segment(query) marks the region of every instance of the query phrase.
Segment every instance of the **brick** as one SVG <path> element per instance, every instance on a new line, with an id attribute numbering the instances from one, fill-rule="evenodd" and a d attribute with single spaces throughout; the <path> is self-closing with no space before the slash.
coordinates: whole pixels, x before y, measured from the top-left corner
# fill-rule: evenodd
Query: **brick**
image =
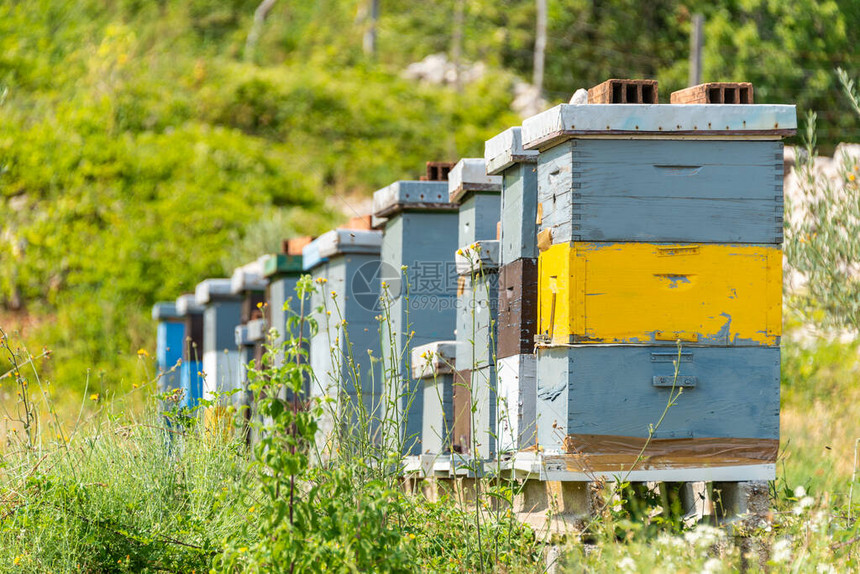
<path id="1" fill-rule="evenodd" d="M 426 175 L 420 178 L 423 181 L 447 181 L 448 177 L 448 174 L 455 164 L 452 162 L 434 162 L 428 161 L 426 164 Z"/>
<path id="2" fill-rule="evenodd" d="M 303 248 L 315 239 L 313 236 L 303 236 L 282 241 L 282 252 L 288 255 L 295 256 L 301 256 Z"/>
<path id="3" fill-rule="evenodd" d="M 588 103 L 593 104 L 658 104 L 658 82 L 654 80 L 610 79 L 588 90 Z"/>
<path id="4" fill-rule="evenodd" d="M 675 104 L 754 104 L 754 92 L 753 85 L 748 82 L 711 82 L 694 86 L 673 92 L 670 97 L 670 103 Z"/>
<path id="5" fill-rule="evenodd" d="M 372 215 L 366 215 L 364 216 L 359 216 L 353 217 L 346 223 L 338 227 L 338 229 L 361 230 L 372 230 Z"/>

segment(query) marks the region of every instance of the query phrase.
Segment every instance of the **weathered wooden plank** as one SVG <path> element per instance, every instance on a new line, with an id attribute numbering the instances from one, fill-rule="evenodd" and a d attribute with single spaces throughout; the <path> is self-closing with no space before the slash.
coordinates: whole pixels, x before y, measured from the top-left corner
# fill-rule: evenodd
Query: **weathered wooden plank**
<path id="1" fill-rule="evenodd" d="M 701 137 L 758 137 L 774 139 L 795 135 L 797 127 L 796 108 L 792 105 L 724 105 L 702 104 L 665 105 L 657 104 L 630 104 L 621 106 L 612 104 L 563 104 L 524 120 L 522 128 L 523 148 L 528 149 L 547 149 L 572 137 L 581 136 L 651 136 L 675 138 L 680 136 Z"/>
<path id="2" fill-rule="evenodd" d="M 497 367 L 499 407 L 498 426 L 496 435 L 499 441 L 499 452 L 518 451 L 535 445 L 537 440 L 536 419 L 536 356 L 532 354 L 522 354 L 499 359 Z"/>
<path id="3" fill-rule="evenodd" d="M 778 344 L 781 331 L 781 307 L 782 285 L 781 250 L 771 246 L 690 244 L 609 243 L 574 243 L 567 245 L 554 245 L 539 256 L 539 334 L 547 342 L 566 344 L 575 342 L 672 345 L 678 339 L 694 345 L 752 346 Z"/>
<path id="4" fill-rule="evenodd" d="M 537 333 L 538 305 L 538 267 L 536 259 L 518 259 L 501 267 L 499 271 L 499 300 L 497 356 L 501 358 L 532 353 L 534 346 L 534 338 Z"/>
<path id="5" fill-rule="evenodd" d="M 539 443 L 546 452 L 565 452 L 565 438 L 570 435 L 612 435 L 622 437 L 648 437 L 651 426 L 656 425 L 665 409 L 667 415 L 654 431 L 654 439 L 730 438 L 779 440 L 779 349 L 775 347 L 722 348 L 718 347 L 682 348 L 678 375 L 697 377 L 696 388 L 684 389 L 675 403 L 667 409 L 671 388 L 655 387 L 652 383 L 655 376 L 674 376 L 678 350 L 655 346 L 608 346 L 579 345 L 565 348 L 542 348 L 538 350 L 537 414 Z M 708 464 L 705 458 L 697 464 Z"/>
<path id="6" fill-rule="evenodd" d="M 783 198 L 783 163 L 781 142 L 725 141 L 603 140 L 572 140 L 541 153 L 538 166 L 538 197 L 541 220 L 538 231 L 551 229 L 554 244 L 572 241 L 661 241 L 776 243 L 782 242 Z"/>
<path id="7" fill-rule="evenodd" d="M 470 369 L 462 369 L 455 372 L 452 393 L 453 420 L 452 425 L 451 448 L 454 453 L 465 454 L 470 452 L 472 442 L 471 437 L 471 408 L 472 404 L 471 397 L 472 378 Z"/>

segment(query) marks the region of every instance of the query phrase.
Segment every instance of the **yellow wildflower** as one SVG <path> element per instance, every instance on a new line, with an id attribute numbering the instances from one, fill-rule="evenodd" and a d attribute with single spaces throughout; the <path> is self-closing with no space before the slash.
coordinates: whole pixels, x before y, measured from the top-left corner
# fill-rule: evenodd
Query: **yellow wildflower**
<path id="1" fill-rule="evenodd" d="M 99 393 L 92 393 L 89 398 L 93 401 L 98 401 L 100 396 Z"/>
<path id="2" fill-rule="evenodd" d="M 148 352 L 143 348 L 141 348 L 137 351 L 137 355 L 142 357 L 145 356 L 149 356 Z"/>

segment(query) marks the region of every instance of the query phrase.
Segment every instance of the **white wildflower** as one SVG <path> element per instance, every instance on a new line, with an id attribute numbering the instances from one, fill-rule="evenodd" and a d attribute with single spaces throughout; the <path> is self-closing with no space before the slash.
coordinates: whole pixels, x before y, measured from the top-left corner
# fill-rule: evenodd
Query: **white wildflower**
<path id="1" fill-rule="evenodd" d="M 783 538 L 778 540 L 773 544 L 771 554 L 771 561 L 776 564 L 779 564 L 789 562 L 791 558 L 791 542 L 787 539 Z"/>
<path id="2" fill-rule="evenodd" d="M 814 498 L 807 496 L 805 496 L 798 501 L 793 510 L 794 514 L 801 515 L 806 509 L 814 504 Z"/>
<path id="3" fill-rule="evenodd" d="M 719 559 L 715 558 L 711 558 L 704 563 L 702 571 L 703 574 L 714 574 L 722 570 L 722 563 Z"/>
<path id="4" fill-rule="evenodd" d="M 825 511 L 821 510 L 814 513 L 810 521 L 811 530 L 814 532 L 821 532 L 826 530 L 829 524 L 829 514 Z"/>
<path id="5" fill-rule="evenodd" d="M 816 568 L 816 572 L 819 574 L 837 574 L 837 570 L 835 569 L 833 565 L 829 564 L 819 563 Z"/>
<path id="6" fill-rule="evenodd" d="M 635 561 L 629 556 L 626 556 L 618 562 L 618 567 L 622 572 L 627 573 L 633 573 L 637 572 Z"/>
<path id="7" fill-rule="evenodd" d="M 795 498 L 800 499 L 806 496 L 806 491 L 804 487 L 802 486 L 798 486 L 793 490 Z"/>
<path id="8" fill-rule="evenodd" d="M 690 545 L 701 548 L 707 548 L 719 541 L 724 534 L 722 530 L 703 524 L 698 526 L 693 530 L 689 531 L 684 534 L 684 538 Z"/>

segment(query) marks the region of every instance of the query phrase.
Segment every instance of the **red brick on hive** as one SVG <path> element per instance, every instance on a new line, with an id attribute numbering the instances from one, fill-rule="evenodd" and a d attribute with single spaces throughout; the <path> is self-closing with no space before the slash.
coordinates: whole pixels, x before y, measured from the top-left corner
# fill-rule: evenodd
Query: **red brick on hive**
<path id="1" fill-rule="evenodd" d="M 658 82 L 654 80 L 610 79 L 588 90 L 588 104 L 658 104 Z"/>
<path id="2" fill-rule="evenodd" d="M 670 103 L 675 104 L 754 104 L 754 91 L 752 83 L 746 82 L 711 82 L 694 86 L 673 92 L 670 97 Z"/>
<path id="3" fill-rule="evenodd" d="M 422 181 L 447 181 L 450 170 L 454 167 L 455 163 L 451 162 L 434 162 L 428 161 L 426 164 L 426 174 L 419 179 Z"/>
<path id="4" fill-rule="evenodd" d="M 287 255 L 294 256 L 301 256 L 304 247 L 313 241 L 314 237 L 312 236 L 303 236 L 282 241 L 282 252 Z"/>
<path id="5" fill-rule="evenodd" d="M 359 216 L 353 217 L 346 223 L 338 227 L 339 229 L 360 230 L 372 230 L 372 219 L 371 215 L 366 215 L 364 216 Z"/>

